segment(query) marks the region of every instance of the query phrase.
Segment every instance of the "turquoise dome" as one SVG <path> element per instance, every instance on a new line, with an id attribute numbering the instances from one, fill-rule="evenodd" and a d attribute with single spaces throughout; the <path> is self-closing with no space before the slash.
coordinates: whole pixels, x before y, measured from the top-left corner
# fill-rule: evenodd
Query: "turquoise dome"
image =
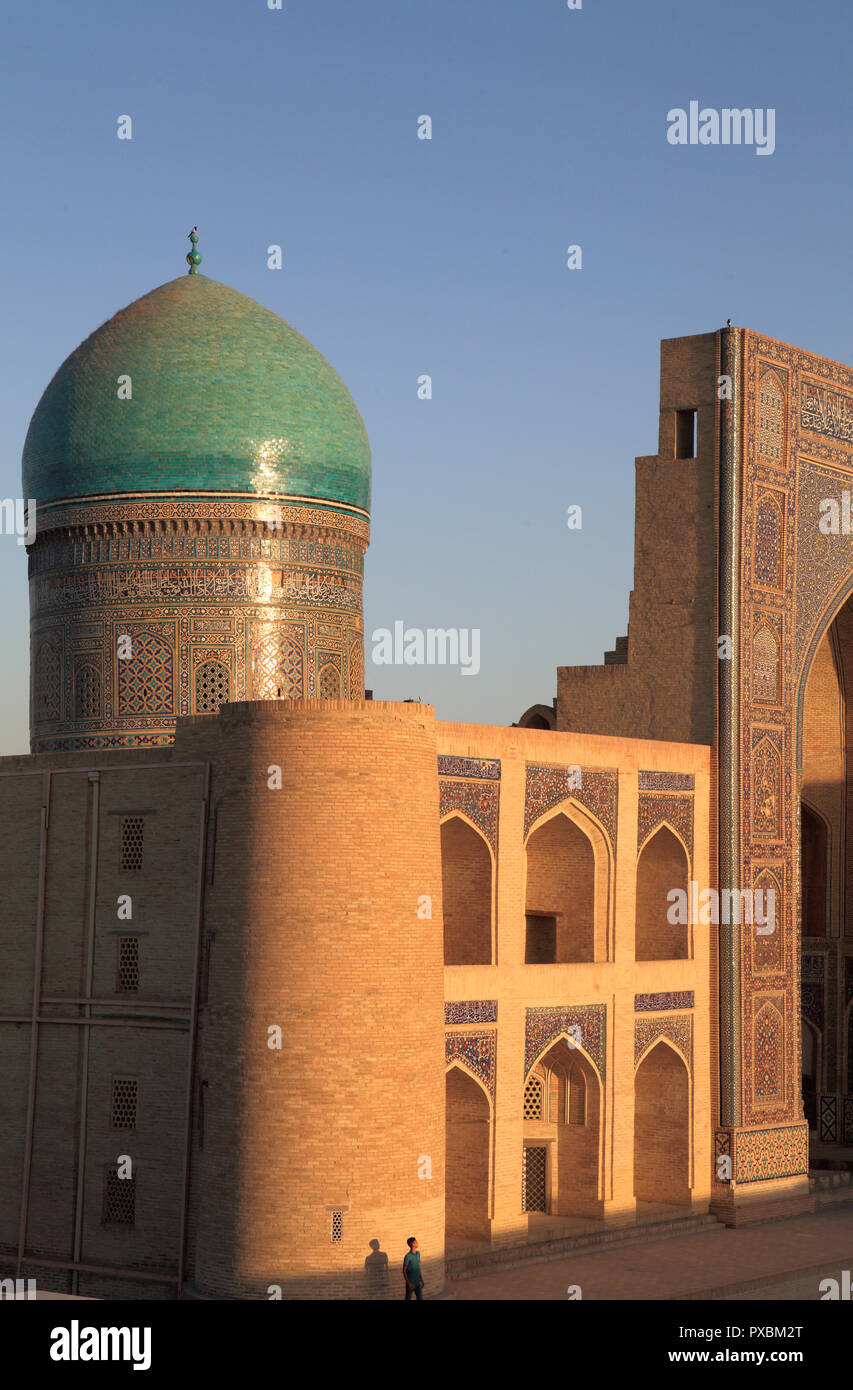
<path id="1" fill-rule="evenodd" d="M 234 492 L 309 498 L 370 509 L 370 452 L 364 425 L 349 392 L 331 366 L 303 336 L 273 312 L 229 287 L 196 273 L 173 280 L 137 300 L 108 320 L 66 359 L 46 389 L 32 417 L 23 452 L 23 494 L 39 503 L 107 494 Z M 131 399 L 119 399 L 120 377 L 130 377 Z"/>

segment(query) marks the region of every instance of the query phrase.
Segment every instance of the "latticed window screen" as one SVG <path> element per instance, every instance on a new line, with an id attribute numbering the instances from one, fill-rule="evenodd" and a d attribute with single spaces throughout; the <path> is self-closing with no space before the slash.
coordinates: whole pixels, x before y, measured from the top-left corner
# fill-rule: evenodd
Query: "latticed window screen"
<path id="1" fill-rule="evenodd" d="M 222 703 L 229 699 L 230 687 L 230 678 L 229 671 L 221 662 L 211 660 L 201 665 L 196 672 L 196 712 L 201 713 L 216 713 Z"/>
<path id="2" fill-rule="evenodd" d="M 139 936 L 118 936 L 117 992 L 137 992 L 139 987 Z"/>
<path id="3" fill-rule="evenodd" d="M 123 1178 L 119 1177 L 117 1169 L 111 1167 L 106 1170 L 105 1179 L 103 1217 L 104 1222 L 134 1226 L 135 1220 L 136 1179 L 135 1175 Z"/>
<path id="4" fill-rule="evenodd" d="M 341 694 L 341 685 L 340 674 L 336 666 L 332 663 L 328 663 L 320 670 L 318 683 L 320 698 L 328 699 L 333 698 L 339 698 Z"/>
<path id="5" fill-rule="evenodd" d="M 545 1147 L 525 1147 L 522 1182 L 522 1211 L 529 1212 L 533 1211 L 546 1212 L 546 1169 L 547 1151 Z"/>
<path id="6" fill-rule="evenodd" d="M 531 1076 L 526 1084 L 524 1094 L 524 1118 L 531 1119 L 542 1119 L 543 1097 L 543 1084 L 541 1079 L 535 1076 Z"/>
<path id="7" fill-rule="evenodd" d="M 101 683 L 99 671 L 93 666 L 86 664 L 78 669 L 75 679 L 75 717 L 79 719 L 94 718 L 99 717 L 101 710 Z"/>
<path id="8" fill-rule="evenodd" d="M 343 1235 L 343 1212 L 339 1211 L 331 1212 L 331 1243 L 342 1243 Z"/>
<path id="9" fill-rule="evenodd" d="M 137 1120 L 138 1080 L 130 1078 L 114 1078 L 112 1080 L 111 1107 L 111 1127 L 115 1129 L 136 1129 Z"/>
<path id="10" fill-rule="evenodd" d="M 121 818 L 120 837 L 121 843 L 120 865 L 123 872 L 141 872 L 143 864 L 143 848 L 144 818 L 140 816 L 126 816 Z"/>

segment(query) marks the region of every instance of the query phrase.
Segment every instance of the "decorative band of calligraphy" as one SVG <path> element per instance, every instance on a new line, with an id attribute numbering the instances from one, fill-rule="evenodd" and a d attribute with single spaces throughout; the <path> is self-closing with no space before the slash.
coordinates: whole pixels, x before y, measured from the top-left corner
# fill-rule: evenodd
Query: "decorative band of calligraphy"
<path id="1" fill-rule="evenodd" d="M 84 603 L 105 603 L 132 600 L 222 598 L 266 603 L 273 597 L 318 602 L 345 609 L 359 609 L 361 605 L 361 583 L 346 578 L 284 572 L 281 585 L 274 585 L 272 574 L 263 566 L 217 566 L 206 567 L 119 568 L 69 574 L 37 576 L 32 581 L 34 598 L 40 610 L 71 607 Z"/>
<path id="2" fill-rule="evenodd" d="M 812 432 L 853 444 L 853 397 L 804 378 L 801 384 L 801 427 Z"/>

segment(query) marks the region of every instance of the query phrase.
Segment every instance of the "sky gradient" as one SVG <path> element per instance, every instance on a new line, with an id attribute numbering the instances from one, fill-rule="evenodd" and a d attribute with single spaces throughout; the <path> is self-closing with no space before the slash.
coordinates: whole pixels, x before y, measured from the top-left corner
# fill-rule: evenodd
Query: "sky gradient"
<path id="1" fill-rule="evenodd" d="M 1 497 L 20 497 L 20 451 L 38 398 L 65 355 L 120 307 L 184 271 L 189 227 L 198 224 L 203 272 L 248 294 L 290 321 L 333 363 L 361 409 L 373 450 L 372 542 L 365 563 L 366 682 L 377 698 L 428 700 L 441 718 L 508 725 L 530 704 L 554 698 L 557 664 L 596 663 L 625 628 L 633 573 L 634 457 L 657 449 L 659 339 L 718 329 L 727 319 L 842 362 L 852 360 L 848 312 L 851 205 L 849 170 L 851 8 L 840 0 L 809 7 L 783 0 L 722 0 L 714 5 L 587 1 L 575 12 L 562 0 L 434 0 L 425 6 L 393 0 L 284 0 L 281 12 L 258 0 L 179 7 L 156 0 L 125 7 L 84 1 L 7 7 L 0 23 L 3 184 Z M 3 654 L 0 676 L 0 753 L 27 751 L 28 621 L 25 548 L 0 534 Z M 480 672 L 371 665 L 371 632 L 401 620 L 409 627 L 479 628 Z M 775 109 L 775 153 L 760 158 L 753 147 L 670 145 L 666 112 L 694 100 L 703 106 Z M 567 506 L 583 506 L 583 530 L 567 530 Z M 268 245 L 282 245 L 283 269 L 267 269 Z M 582 246 L 582 270 L 566 268 L 568 245 Z M 420 115 L 432 116 L 433 140 L 416 138 Z M 433 377 L 433 400 L 417 399 L 420 375 Z M 117 119 L 132 116 L 133 140 L 117 139 Z"/>

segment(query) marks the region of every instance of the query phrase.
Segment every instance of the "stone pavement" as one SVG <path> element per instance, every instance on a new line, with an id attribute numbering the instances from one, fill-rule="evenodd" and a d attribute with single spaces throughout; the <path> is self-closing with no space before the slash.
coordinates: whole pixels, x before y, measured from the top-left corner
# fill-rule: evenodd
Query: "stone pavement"
<path id="1" fill-rule="evenodd" d="M 450 1296 L 460 1301 L 566 1300 L 569 1285 L 581 1286 L 583 1300 L 682 1300 L 696 1298 L 819 1298 L 818 1285 L 823 1277 L 839 1277 L 839 1269 L 853 1269 L 853 1203 L 844 1203 L 812 1214 L 765 1224 L 732 1229 L 722 1228 L 593 1252 L 581 1252 L 550 1261 L 510 1268 L 455 1281 L 447 1286 Z"/>

